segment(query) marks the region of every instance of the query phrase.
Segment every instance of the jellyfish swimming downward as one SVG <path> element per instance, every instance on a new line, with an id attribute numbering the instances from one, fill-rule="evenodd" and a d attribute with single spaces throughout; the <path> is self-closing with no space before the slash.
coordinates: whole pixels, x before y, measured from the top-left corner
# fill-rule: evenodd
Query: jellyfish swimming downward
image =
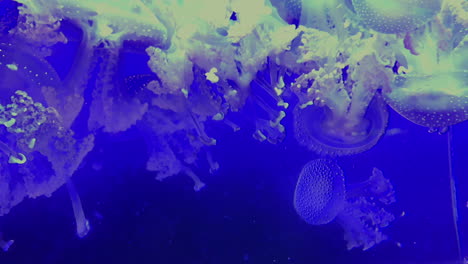
<path id="1" fill-rule="evenodd" d="M 380 230 L 390 225 L 395 216 L 385 210 L 385 206 L 395 202 L 393 187 L 389 180 L 385 178 L 379 169 L 374 168 L 368 180 L 357 184 L 345 185 L 343 171 L 335 161 L 330 159 L 317 159 L 307 163 L 300 172 L 294 195 L 294 207 L 299 216 L 310 225 L 323 225 L 336 220 L 344 230 L 344 238 L 347 242 L 347 249 L 357 248 L 368 249 L 387 239 L 387 236 Z"/>

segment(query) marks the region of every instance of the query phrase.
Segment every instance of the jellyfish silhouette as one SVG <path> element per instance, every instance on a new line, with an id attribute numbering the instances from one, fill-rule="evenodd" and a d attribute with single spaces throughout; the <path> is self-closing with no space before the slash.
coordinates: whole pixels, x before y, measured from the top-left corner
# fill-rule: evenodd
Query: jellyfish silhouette
<path id="1" fill-rule="evenodd" d="M 345 186 L 343 171 L 336 162 L 330 159 L 316 159 L 306 164 L 301 171 L 296 187 L 294 198 L 294 207 L 299 216 L 308 223 L 314 225 L 322 225 L 336 220 L 344 230 L 344 238 L 347 242 L 347 249 L 358 248 L 366 250 L 387 239 L 387 235 L 382 234 L 381 229 L 388 226 L 394 219 L 393 215 L 385 210 L 384 206 L 395 202 L 393 187 L 378 168 L 374 168 L 371 176 L 366 181 L 356 184 Z"/>

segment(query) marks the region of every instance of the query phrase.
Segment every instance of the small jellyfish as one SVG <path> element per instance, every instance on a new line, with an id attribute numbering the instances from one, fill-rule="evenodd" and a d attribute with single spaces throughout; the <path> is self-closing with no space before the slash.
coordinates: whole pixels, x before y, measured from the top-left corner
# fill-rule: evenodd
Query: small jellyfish
<path id="1" fill-rule="evenodd" d="M 294 207 L 297 213 L 309 224 L 316 225 L 326 224 L 330 222 L 343 210 L 345 202 L 345 187 L 343 171 L 333 160 L 327 159 L 317 159 L 306 164 L 301 171 L 295 191 L 294 198 Z"/>
<path id="2" fill-rule="evenodd" d="M 378 0 L 352 0 L 352 5 L 354 10 L 365 26 L 366 26 L 380 33 L 392 34 L 408 32 L 426 23 L 427 22 L 438 13 L 441 7 L 441 0 L 388 0 L 384 1 Z"/>
<path id="3" fill-rule="evenodd" d="M 353 118 L 338 115 L 327 106 L 322 107 L 313 105 L 304 108 L 296 107 L 294 114 L 295 120 L 294 125 L 296 139 L 302 145 L 319 154 L 327 156 L 339 156 L 356 154 L 367 150 L 373 147 L 384 133 L 387 125 L 388 117 L 388 112 L 384 103 L 380 95 L 374 97 L 367 108 L 363 117 Z"/>
<path id="4" fill-rule="evenodd" d="M 306 164 L 301 171 L 296 187 L 294 198 L 294 207 L 299 216 L 308 223 L 314 225 L 323 225 L 335 220 L 344 230 L 344 238 L 347 242 L 347 249 L 358 248 L 366 250 L 388 238 L 381 232 L 382 228 L 386 227 L 394 220 L 394 216 L 385 210 L 384 206 L 395 202 L 393 186 L 378 168 L 374 168 L 372 174 L 368 180 L 357 184 L 345 186 L 343 171 L 335 161 L 328 159 L 316 159 Z"/>

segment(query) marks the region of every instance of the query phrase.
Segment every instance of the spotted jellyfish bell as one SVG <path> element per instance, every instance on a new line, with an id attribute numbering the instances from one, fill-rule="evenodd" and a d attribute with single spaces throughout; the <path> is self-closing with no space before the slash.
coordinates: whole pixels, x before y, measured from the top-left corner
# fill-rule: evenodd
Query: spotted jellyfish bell
<path id="1" fill-rule="evenodd" d="M 401 67 L 389 91 L 383 93 L 386 101 L 394 110 L 413 123 L 426 127 L 444 130 L 447 127 L 468 120 L 468 60 L 468 40 L 453 44 L 453 38 L 442 38 L 435 28 L 439 26 L 437 21 L 432 23 L 432 27 L 412 36 L 416 50 L 402 50 L 405 54 L 406 65 Z M 441 45 L 445 42 L 452 43 L 447 46 Z"/>
<path id="2" fill-rule="evenodd" d="M 330 159 L 316 159 L 306 164 L 301 171 L 296 187 L 294 198 L 294 207 L 299 216 L 310 225 L 322 225 L 335 221 L 343 228 L 348 250 L 354 248 L 368 249 L 387 239 L 386 235 L 382 233 L 381 229 L 386 227 L 395 219 L 393 215 L 385 210 L 385 206 L 395 202 L 393 187 L 389 180 L 384 177 L 382 172 L 375 168 L 368 180 L 345 187 L 343 171 L 335 161 Z"/>
<path id="3" fill-rule="evenodd" d="M 356 0 L 352 0 L 352 7 L 363 24 L 367 27 L 381 33 L 392 34 L 408 32 L 428 22 L 431 18 L 435 16 L 440 9 L 441 5 L 441 0 Z"/>

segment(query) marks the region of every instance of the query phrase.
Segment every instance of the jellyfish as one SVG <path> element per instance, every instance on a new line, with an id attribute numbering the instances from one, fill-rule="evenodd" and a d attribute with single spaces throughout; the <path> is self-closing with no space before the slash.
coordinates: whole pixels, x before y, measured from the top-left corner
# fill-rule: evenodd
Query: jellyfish
<path id="1" fill-rule="evenodd" d="M 367 150 L 373 147 L 379 141 L 380 137 L 384 134 L 388 118 L 388 113 L 381 96 L 376 96 L 369 105 L 364 115 L 355 123 L 340 117 L 336 117 L 331 109 L 327 107 L 313 106 L 309 106 L 303 109 L 296 107 L 294 114 L 294 127 L 296 140 L 302 145 L 319 154 L 329 156 L 339 156 L 356 154 Z"/>
<path id="2" fill-rule="evenodd" d="M 378 168 L 374 168 L 368 180 L 355 184 L 345 184 L 343 171 L 335 161 L 330 159 L 317 159 L 307 163 L 301 170 L 294 194 L 294 207 L 299 216 L 307 223 L 313 225 L 323 225 L 335 221 L 343 228 L 348 250 L 354 248 L 368 249 L 387 239 L 386 235 L 382 233 L 381 229 L 386 227 L 394 220 L 394 216 L 385 210 L 385 206 L 395 202 L 393 186 Z"/>
<path id="3" fill-rule="evenodd" d="M 393 76 L 391 69 L 394 62 L 389 50 L 391 41 L 387 38 L 376 36 L 369 38 L 365 38 L 360 34 L 353 35 L 341 41 L 337 37 L 326 32 L 313 29 L 307 29 L 302 36 L 302 43 L 297 49 L 302 53 L 298 60 L 303 66 L 299 76 L 291 86 L 291 90 L 298 97 L 299 101 L 294 110 L 294 130 L 296 139 L 300 144 L 321 155 L 336 156 L 356 154 L 372 148 L 379 140 L 386 128 L 388 117 L 386 106 L 382 99 L 380 90 L 387 87 Z"/>
<path id="4" fill-rule="evenodd" d="M 18 90 L 11 96 L 9 105 L 0 105 L 0 164 L 2 164 L 0 172 L 0 216 L 8 214 L 12 208 L 18 205 L 26 198 L 35 198 L 43 196 L 50 196 L 70 179 L 86 155 L 94 146 L 94 135 L 89 135 L 83 138 L 76 138 L 72 130 L 63 127 L 60 116 L 56 110 L 50 107 L 44 107 L 40 102 L 35 102 L 31 96 L 24 91 Z M 77 206 L 79 199 L 77 192 L 70 192 L 77 218 L 77 223 L 82 223 L 82 218 Z M 79 236 L 86 234 L 80 226 Z"/>
<path id="5" fill-rule="evenodd" d="M 441 7 L 441 0 L 390 0 L 386 1 L 372 0 L 352 0 L 352 6 L 358 17 L 365 26 L 378 32 L 387 34 L 404 33 L 416 29 L 416 28 L 425 24 L 438 13 Z"/>
<path id="6" fill-rule="evenodd" d="M 445 5 L 438 17 L 420 30 L 407 34 L 401 49 L 402 54 L 394 80 L 388 90 L 384 90 L 384 96 L 387 103 L 397 112 L 412 122 L 425 127 L 440 129 L 468 120 L 468 64 L 466 59 L 468 55 L 468 32 L 462 20 L 457 17 L 463 12 L 466 20 L 468 12 L 465 2 L 465 8 L 458 6 Z M 457 1 L 447 1 L 451 3 Z"/>

